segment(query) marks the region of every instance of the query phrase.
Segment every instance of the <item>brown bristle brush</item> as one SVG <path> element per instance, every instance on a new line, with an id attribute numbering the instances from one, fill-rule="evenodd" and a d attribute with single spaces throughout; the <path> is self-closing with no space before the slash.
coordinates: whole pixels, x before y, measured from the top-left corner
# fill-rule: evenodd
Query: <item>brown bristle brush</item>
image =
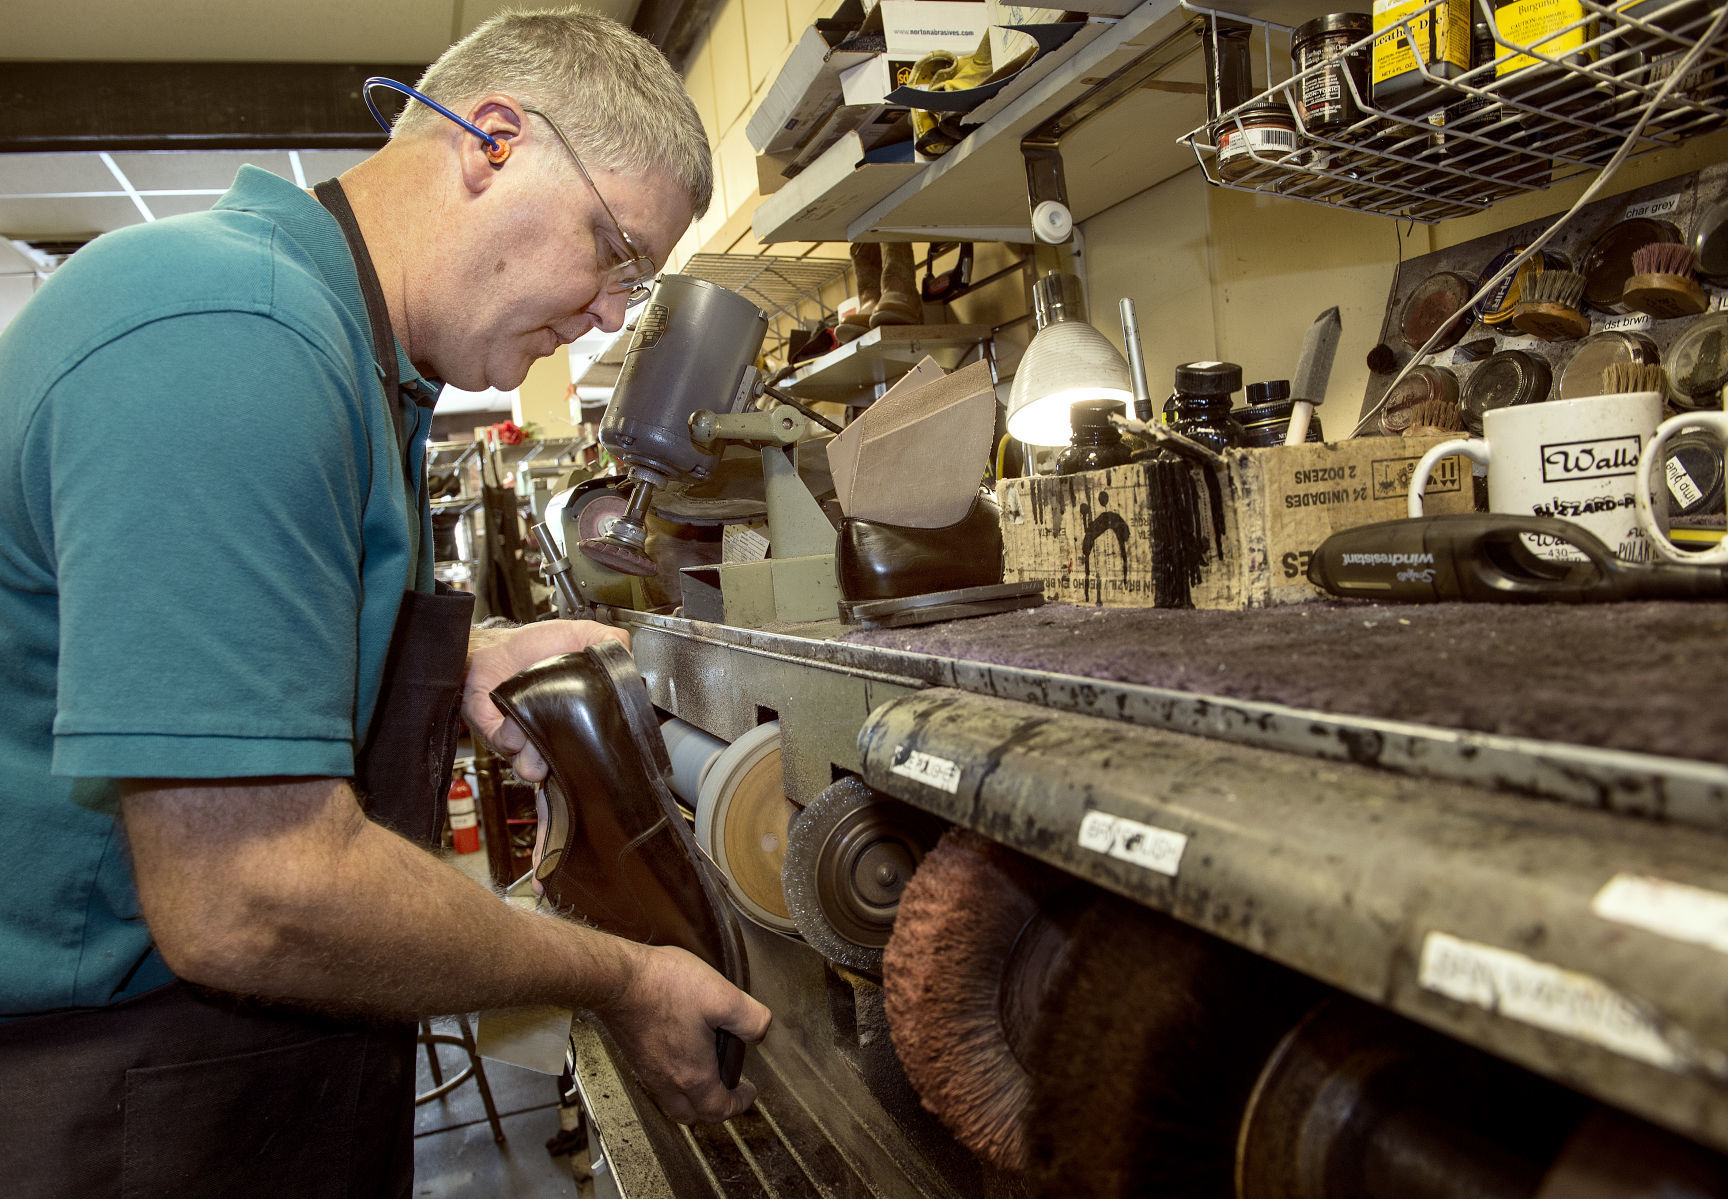
<path id="1" fill-rule="evenodd" d="M 1602 377 L 1602 394 L 1620 394 L 1640 392 L 1654 392 L 1667 395 L 1667 380 L 1664 368 L 1658 364 L 1634 363 L 1614 363 L 1603 369 Z"/>
<path id="2" fill-rule="evenodd" d="M 1510 317 L 1512 325 L 1521 332 L 1550 341 L 1577 339 L 1589 331 L 1589 319 L 1580 309 L 1586 281 L 1581 273 L 1565 270 L 1545 271 L 1526 278 L 1521 290 L 1521 297 Z"/>
<path id="3" fill-rule="evenodd" d="M 1074 1199 L 1203 1199 L 1231 1195 L 1237 1136 L 1254 1084 L 1277 1044 L 1318 998 L 1318 985 L 1276 964 L 1132 901 L 1095 891 L 1096 899 L 1071 922 L 1070 952 L 1047 978 L 1046 1009 L 1026 1059 L 1033 1091 L 1028 1180 L 1032 1193 Z M 1259 914 L 1248 912 L 1228 917 L 1249 937 Z"/>
<path id="4" fill-rule="evenodd" d="M 1462 431 L 1464 427 L 1462 413 L 1457 403 L 1443 399 L 1428 399 L 1407 410 L 1411 423 L 1403 432 L 1402 436 L 1412 436 L 1426 434 L 1446 434 Z"/>
<path id="5" fill-rule="evenodd" d="M 1051 901 L 1062 891 L 1088 893 L 1090 889 L 968 829 L 950 829 L 920 863 L 901 895 L 892 934 L 883 955 L 884 1004 L 892 1042 L 907 1078 L 923 1103 L 966 1148 L 997 1167 L 1018 1172 L 1027 1168 L 1032 1079 L 1022 1064 L 1029 1027 L 1043 1009 L 1043 986 L 1068 944 Z"/>
<path id="6" fill-rule="evenodd" d="M 1634 274 L 1628 278 L 1622 293 L 1622 302 L 1631 308 L 1659 319 L 1666 319 L 1701 314 L 1708 306 L 1708 296 L 1692 276 L 1695 257 L 1692 249 L 1684 244 L 1656 243 L 1640 247 L 1633 255 Z"/>

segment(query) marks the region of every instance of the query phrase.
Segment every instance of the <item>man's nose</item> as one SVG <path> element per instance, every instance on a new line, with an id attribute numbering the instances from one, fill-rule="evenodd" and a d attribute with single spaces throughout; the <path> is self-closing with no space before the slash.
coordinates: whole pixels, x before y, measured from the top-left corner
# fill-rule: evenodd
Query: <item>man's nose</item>
<path id="1" fill-rule="evenodd" d="M 627 308 L 627 294 L 602 290 L 587 307 L 586 311 L 594 317 L 599 327 L 604 331 L 609 333 L 616 332 L 622 328 Z"/>

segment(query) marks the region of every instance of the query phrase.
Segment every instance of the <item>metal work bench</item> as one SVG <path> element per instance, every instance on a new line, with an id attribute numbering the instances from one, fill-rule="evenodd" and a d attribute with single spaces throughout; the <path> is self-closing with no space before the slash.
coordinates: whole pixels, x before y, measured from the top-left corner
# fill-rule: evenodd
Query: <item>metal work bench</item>
<path id="1" fill-rule="evenodd" d="M 1728 898 L 1728 744 L 1685 758 L 1225 696 L 1128 680 L 1158 654 L 1125 652 L 1124 630 L 1152 630 L 1165 657 L 1193 675 L 1188 633 L 1221 621 L 1259 637 L 1274 619 L 1307 619 L 1310 632 L 1381 624 L 1414 647 L 1485 611 L 1318 604 L 1306 615 L 1045 610 L 936 627 L 924 644 L 973 643 L 968 652 L 914 653 L 920 635 L 856 634 L 835 623 L 756 631 L 619 610 L 655 705 L 727 741 L 778 718 L 787 797 L 803 804 L 842 774 L 1324 982 L 1716 1149 L 1728 1148 L 1728 937 L 1663 925 L 1660 911 L 1597 912 L 1610 879 L 1655 879 Z M 578 1042 L 579 1075 L 621 1194 L 715 1195 L 1015 1196 L 1020 1184 L 976 1162 L 922 1112 L 894 1063 L 875 983 L 830 965 L 803 943 L 746 924 L 754 990 L 778 1013 L 773 1032 L 746 1069 L 761 1091 L 759 1109 L 715 1131 L 670 1126 L 621 1078 L 593 1027 Z M 1660 629 L 1669 649 L 1717 680 L 1728 651 L 1716 605 L 1645 605 L 1643 609 L 1503 616 L 1553 631 L 1587 677 L 1593 648 L 1578 630 L 1605 620 L 1617 631 L 1594 647 L 1610 657 L 1625 623 Z M 1050 668 L 1056 650 L 1002 652 L 1041 619 L 1050 644 L 1083 621 L 1073 658 L 1102 679 Z M 1581 708 L 1637 705 L 1641 696 L 1603 686 L 1562 699 Z M 1715 737 L 1714 688 L 1699 691 L 1703 736 Z M 1448 669 L 1466 683 L 1478 674 L 1464 653 Z M 1413 661 L 1388 666 L 1432 689 Z M 1324 656 L 1324 636 L 1292 651 Z M 1518 625 L 1501 631 L 1511 641 L 1533 635 Z"/>

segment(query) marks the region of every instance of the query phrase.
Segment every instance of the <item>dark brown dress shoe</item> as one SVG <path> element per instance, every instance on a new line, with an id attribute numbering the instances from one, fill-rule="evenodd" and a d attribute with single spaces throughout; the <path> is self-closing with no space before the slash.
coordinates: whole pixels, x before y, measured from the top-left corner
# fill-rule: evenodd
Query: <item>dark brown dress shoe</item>
<path id="1" fill-rule="evenodd" d="M 548 764 L 546 849 L 535 872 L 548 901 L 560 912 L 606 932 L 645 944 L 679 946 L 702 958 L 740 989 L 748 988 L 747 964 L 738 924 L 711 864 L 700 852 L 665 780 L 671 769 L 665 743 L 644 685 L 627 650 L 611 641 L 548 660 L 505 680 L 491 695 L 501 711 L 515 721 Z M 727 1086 L 736 1085 L 743 1054 L 742 1043 L 722 1030 L 718 1047 Z"/>
<path id="2" fill-rule="evenodd" d="M 981 492 L 965 515 L 953 525 L 937 528 L 915 528 L 850 517 L 842 519 L 838 535 L 836 565 L 842 599 L 851 603 L 899 598 L 1002 583 L 1003 575 L 1003 546 L 997 502 Z"/>

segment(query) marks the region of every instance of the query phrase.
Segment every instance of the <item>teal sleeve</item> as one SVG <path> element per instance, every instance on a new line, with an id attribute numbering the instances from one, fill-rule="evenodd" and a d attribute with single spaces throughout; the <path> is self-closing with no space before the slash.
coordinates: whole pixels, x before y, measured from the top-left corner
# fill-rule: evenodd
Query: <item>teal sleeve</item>
<path id="1" fill-rule="evenodd" d="M 155 321 L 95 351 L 58 382 L 31 427 L 26 469 L 48 472 L 60 610 L 59 708 L 54 727 L 53 773 L 81 777 L 234 777 L 278 774 L 346 776 L 352 772 L 361 577 L 361 517 L 368 486 L 366 435 L 351 373 L 302 335 L 266 316 L 216 311 Z"/>

